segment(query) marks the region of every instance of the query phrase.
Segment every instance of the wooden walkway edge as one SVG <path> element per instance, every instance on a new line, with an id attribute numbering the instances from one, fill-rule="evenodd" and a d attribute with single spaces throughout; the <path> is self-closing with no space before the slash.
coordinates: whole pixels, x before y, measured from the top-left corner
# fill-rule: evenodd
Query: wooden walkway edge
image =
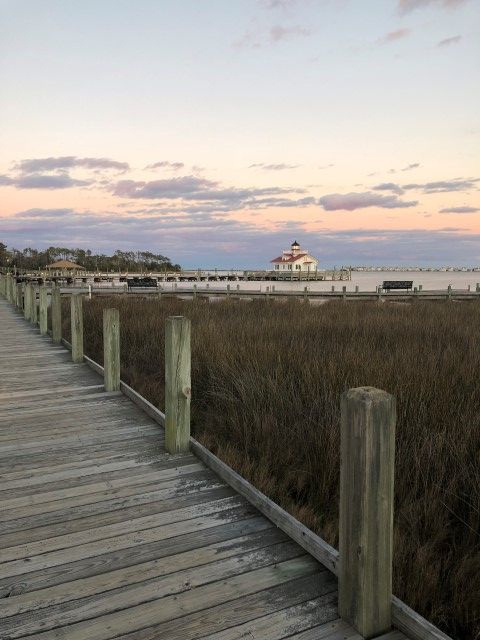
<path id="1" fill-rule="evenodd" d="M 70 640 L 148 639 L 271 640 L 361 640 L 361 636 L 337 615 L 337 553 L 192 439 L 189 452 L 170 456 L 164 448 L 163 414 L 121 381 L 119 391 L 105 392 L 101 367 L 87 358 L 75 365 L 67 349 L 54 343 L 0 298 L 0 514 L 0 638 L 66 638 Z M 411 611 L 401 603 L 393 603 L 394 622 L 412 638 L 445 640 L 446 636 L 418 616 L 416 630 Z M 394 630 L 381 636 L 381 640 L 407 640 L 402 631 Z"/>

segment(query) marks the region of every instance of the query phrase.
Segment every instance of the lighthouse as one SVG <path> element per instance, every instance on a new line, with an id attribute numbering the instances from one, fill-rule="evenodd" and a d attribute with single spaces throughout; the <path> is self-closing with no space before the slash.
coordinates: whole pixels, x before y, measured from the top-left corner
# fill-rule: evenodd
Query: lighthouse
<path id="1" fill-rule="evenodd" d="M 283 251 L 282 255 L 270 261 L 270 264 L 273 265 L 273 270 L 282 272 L 295 271 L 307 272 L 314 271 L 317 267 L 319 262 L 317 258 L 313 257 L 306 249 L 302 249 L 299 243 L 295 240 L 291 245 L 289 249 Z"/>

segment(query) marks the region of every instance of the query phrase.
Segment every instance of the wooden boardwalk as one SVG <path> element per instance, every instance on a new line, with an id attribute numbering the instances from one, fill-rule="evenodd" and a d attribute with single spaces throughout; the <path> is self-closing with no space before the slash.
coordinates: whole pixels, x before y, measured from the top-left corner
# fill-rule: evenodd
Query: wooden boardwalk
<path id="1" fill-rule="evenodd" d="M 85 364 L 73 364 L 68 350 L 54 345 L 2 298 L 0 302 L 0 463 L 2 482 L 0 486 L 0 639 L 21 638 L 104 640 L 118 637 L 124 640 L 183 640 L 205 638 L 211 640 L 360 640 L 360 635 L 338 617 L 336 578 L 191 454 L 172 456 L 165 452 L 163 429 L 120 392 L 105 393 L 102 378 Z M 394 631 L 381 636 L 381 640 L 406 640 L 402 632 Z"/>

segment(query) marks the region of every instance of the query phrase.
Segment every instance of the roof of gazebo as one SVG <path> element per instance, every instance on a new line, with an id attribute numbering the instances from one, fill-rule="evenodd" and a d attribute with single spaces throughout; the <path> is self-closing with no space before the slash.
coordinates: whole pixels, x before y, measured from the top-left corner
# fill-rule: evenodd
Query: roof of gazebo
<path id="1" fill-rule="evenodd" d="M 85 270 L 85 267 L 82 266 L 70 261 L 66 260 L 60 260 L 58 261 L 46 266 L 46 269 L 51 270 Z"/>

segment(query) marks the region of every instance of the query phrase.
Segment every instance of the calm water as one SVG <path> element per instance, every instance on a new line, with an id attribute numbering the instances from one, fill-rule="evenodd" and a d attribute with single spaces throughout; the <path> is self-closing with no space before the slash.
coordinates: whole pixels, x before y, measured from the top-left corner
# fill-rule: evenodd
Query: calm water
<path id="1" fill-rule="evenodd" d="M 414 287 L 422 284 L 423 290 L 446 290 L 449 284 L 454 289 L 468 289 L 468 285 L 475 290 L 476 283 L 480 283 L 480 272 L 382 272 L 352 272 L 352 281 L 290 282 L 210 282 L 208 287 L 210 291 L 225 290 L 228 283 L 233 291 L 239 284 L 240 290 L 260 290 L 265 291 L 267 287 L 274 285 L 276 291 L 283 291 L 302 290 L 306 286 L 313 291 L 321 291 L 330 290 L 333 284 L 337 290 L 341 292 L 342 286 L 346 286 L 348 291 L 353 291 L 358 284 L 360 291 L 375 291 L 378 285 L 381 285 L 384 280 L 412 280 Z M 177 290 L 192 288 L 194 283 L 190 282 L 178 282 Z M 173 289 L 175 283 L 161 283 L 165 289 Z M 198 282 L 197 289 L 206 289 L 207 282 Z"/>

